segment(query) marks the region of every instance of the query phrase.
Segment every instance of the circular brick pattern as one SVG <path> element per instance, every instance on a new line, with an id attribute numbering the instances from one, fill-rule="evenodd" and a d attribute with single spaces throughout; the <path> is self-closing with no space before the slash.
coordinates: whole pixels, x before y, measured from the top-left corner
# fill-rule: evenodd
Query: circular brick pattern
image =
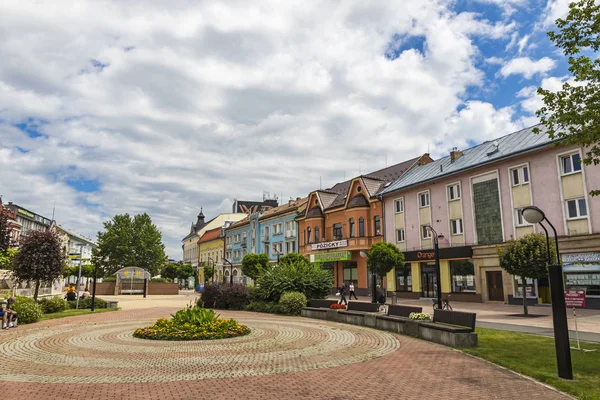
<path id="1" fill-rule="evenodd" d="M 85 322 L 74 325 L 62 325 L 45 328 L 30 329 L 17 336 L 0 343 L 0 357 L 3 361 L 3 367 L 0 371 L 0 380 L 9 381 L 48 383 L 128 383 L 186 381 L 209 379 L 246 377 L 305 371 L 341 366 L 378 358 L 391 353 L 400 347 L 399 341 L 389 333 L 349 325 L 333 324 L 298 318 L 274 318 L 251 314 L 237 319 L 252 330 L 248 336 L 210 341 L 167 342 L 134 338 L 132 334 L 136 328 L 151 324 L 154 320 L 144 319 L 102 322 Z"/>

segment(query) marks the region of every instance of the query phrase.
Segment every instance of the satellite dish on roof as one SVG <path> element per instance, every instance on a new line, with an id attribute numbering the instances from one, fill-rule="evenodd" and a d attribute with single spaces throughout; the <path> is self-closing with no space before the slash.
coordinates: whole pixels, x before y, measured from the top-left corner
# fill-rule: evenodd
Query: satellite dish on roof
<path id="1" fill-rule="evenodd" d="M 493 145 L 494 147 L 498 147 L 499 144 L 497 140 L 494 140 Z"/>

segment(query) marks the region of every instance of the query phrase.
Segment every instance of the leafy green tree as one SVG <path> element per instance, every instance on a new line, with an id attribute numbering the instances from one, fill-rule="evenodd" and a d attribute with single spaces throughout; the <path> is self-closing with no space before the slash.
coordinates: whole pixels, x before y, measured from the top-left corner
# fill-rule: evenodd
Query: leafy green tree
<path id="1" fill-rule="evenodd" d="M 157 275 L 167 259 L 164 250 L 161 233 L 153 223 L 149 215 L 145 213 L 132 217 L 128 214 L 117 215 L 110 221 L 104 223 L 105 232 L 98 232 L 98 246 L 93 250 L 92 262 L 102 268 L 104 273 L 111 274 L 124 267 L 134 266 L 148 270 L 152 276 Z"/>
<path id="2" fill-rule="evenodd" d="M 15 258 L 18 252 L 18 250 L 14 249 L 8 249 L 4 251 L 0 250 L 0 269 L 8 269 L 8 270 L 12 269 L 12 265 Z"/>
<path id="3" fill-rule="evenodd" d="M 11 244 L 10 229 L 8 223 L 8 218 L 4 211 L 0 199 L 0 269 L 11 269 L 11 265 L 14 258 L 16 254 L 16 250 L 10 248 Z"/>
<path id="4" fill-rule="evenodd" d="M 582 161 L 587 165 L 592 164 L 596 165 L 600 164 L 600 60 L 597 56 L 600 48 L 600 4 L 595 4 L 595 0 L 583 0 L 569 4 L 570 10 L 565 19 L 559 19 L 555 22 L 559 30 L 547 32 L 549 37 L 568 59 L 569 67 L 574 83 L 564 82 L 562 90 L 555 92 L 541 88 L 536 92 L 543 97 L 544 106 L 537 111 L 541 123 L 550 137 L 563 139 L 562 144 L 584 146 L 588 149 Z M 592 190 L 591 195 L 600 195 L 600 190 Z M 536 133 L 542 132 L 540 128 L 535 128 Z"/>
<path id="5" fill-rule="evenodd" d="M 13 262 L 13 273 L 19 282 L 30 281 L 35 283 L 34 300 L 37 300 L 40 285 L 44 282 L 51 282 L 62 275 L 64 264 L 65 255 L 59 238 L 57 234 L 51 231 L 30 231 L 21 241 L 20 250 Z"/>
<path id="6" fill-rule="evenodd" d="M 325 298 L 331 293 L 332 283 L 332 275 L 330 270 L 321 269 L 318 265 L 300 260 L 294 262 L 276 264 L 272 269 L 267 271 L 258 278 L 255 293 L 256 297 L 260 300 L 278 302 L 282 294 L 286 292 L 298 292 L 302 293 L 309 299 L 314 299 Z"/>
<path id="7" fill-rule="evenodd" d="M 301 262 L 310 263 L 310 260 L 305 256 L 301 254 L 297 253 L 289 253 L 280 258 L 279 263 L 294 263 Z"/>
<path id="8" fill-rule="evenodd" d="M 161 277 L 165 278 L 172 282 L 173 280 L 179 276 L 179 271 L 178 264 L 173 264 L 169 263 L 165 265 L 164 265 L 160 272 Z"/>
<path id="9" fill-rule="evenodd" d="M 520 278 L 523 290 L 523 299 L 524 315 L 528 315 L 526 288 L 526 279 L 539 279 L 547 276 L 548 272 L 548 250 L 550 251 L 550 259 L 554 261 L 556 256 L 555 248 L 550 241 L 550 248 L 548 249 L 547 242 L 545 235 L 540 233 L 527 235 L 518 240 L 513 240 L 506 242 L 504 246 L 497 247 L 500 263 L 500 267 L 510 274 Z"/>
<path id="10" fill-rule="evenodd" d="M 262 274 L 271 269 L 271 265 L 268 256 L 265 254 L 251 254 L 244 255 L 242 262 L 242 273 L 247 276 L 256 281 Z"/>
<path id="11" fill-rule="evenodd" d="M 203 268 L 204 279 L 205 283 L 206 283 L 210 282 L 212 278 L 215 274 L 215 268 L 209 265 L 204 265 Z"/>
<path id="12" fill-rule="evenodd" d="M 404 254 L 394 244 L 387 242 L 378 242 L 371 246 L 367 260 L 367 266 L 372 272 L 381 277 L 385 276 L 390 271 L 395 268 L 400 269 L 404 267 Z"/>

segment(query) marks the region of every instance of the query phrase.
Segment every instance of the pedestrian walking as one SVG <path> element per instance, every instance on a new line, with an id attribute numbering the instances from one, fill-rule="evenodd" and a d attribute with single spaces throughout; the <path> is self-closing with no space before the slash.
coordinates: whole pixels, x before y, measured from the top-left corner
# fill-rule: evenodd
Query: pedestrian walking
<path id="1" fill-rule="evenodd" d="M 338 289 L 338 293 L 340 293 L 340 299 L 339 304 L 342 304 L 342 302 L 346 305 L 348 304 L 345 296 L 346 294 L 346 287 L 344 283 L 342 283 Z"/>
<path id="2" fill-rule="evenodd" d="M 355 299 L 358 300 L 356 295 L 355 292 L 355 288 L 353 282 L 350 282 L 349 287 L 349 300 L 352 300 L 352 296 L 354 296 Z"/>

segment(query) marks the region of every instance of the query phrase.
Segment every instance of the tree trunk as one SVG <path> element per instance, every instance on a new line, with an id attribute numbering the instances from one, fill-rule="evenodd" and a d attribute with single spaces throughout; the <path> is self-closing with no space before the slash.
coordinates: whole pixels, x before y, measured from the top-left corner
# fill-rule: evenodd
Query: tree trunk
<path id="1" fill-rule="evenodd" d="M 39 288 L 41 284 L 40 280 L 39 280 L 35 282 L 35 286 L 34 295 L 33 297 L 34 301 L 37 301 L 39 290 Z"/>
<path id="2" fill-rule="evenodd" d="M 521 277 L 522 283 L 522 293 L 523 301 L 524 315 L 528 317 L 527 299 L 526 283 L 526 279 L 525 277 Z"/>

